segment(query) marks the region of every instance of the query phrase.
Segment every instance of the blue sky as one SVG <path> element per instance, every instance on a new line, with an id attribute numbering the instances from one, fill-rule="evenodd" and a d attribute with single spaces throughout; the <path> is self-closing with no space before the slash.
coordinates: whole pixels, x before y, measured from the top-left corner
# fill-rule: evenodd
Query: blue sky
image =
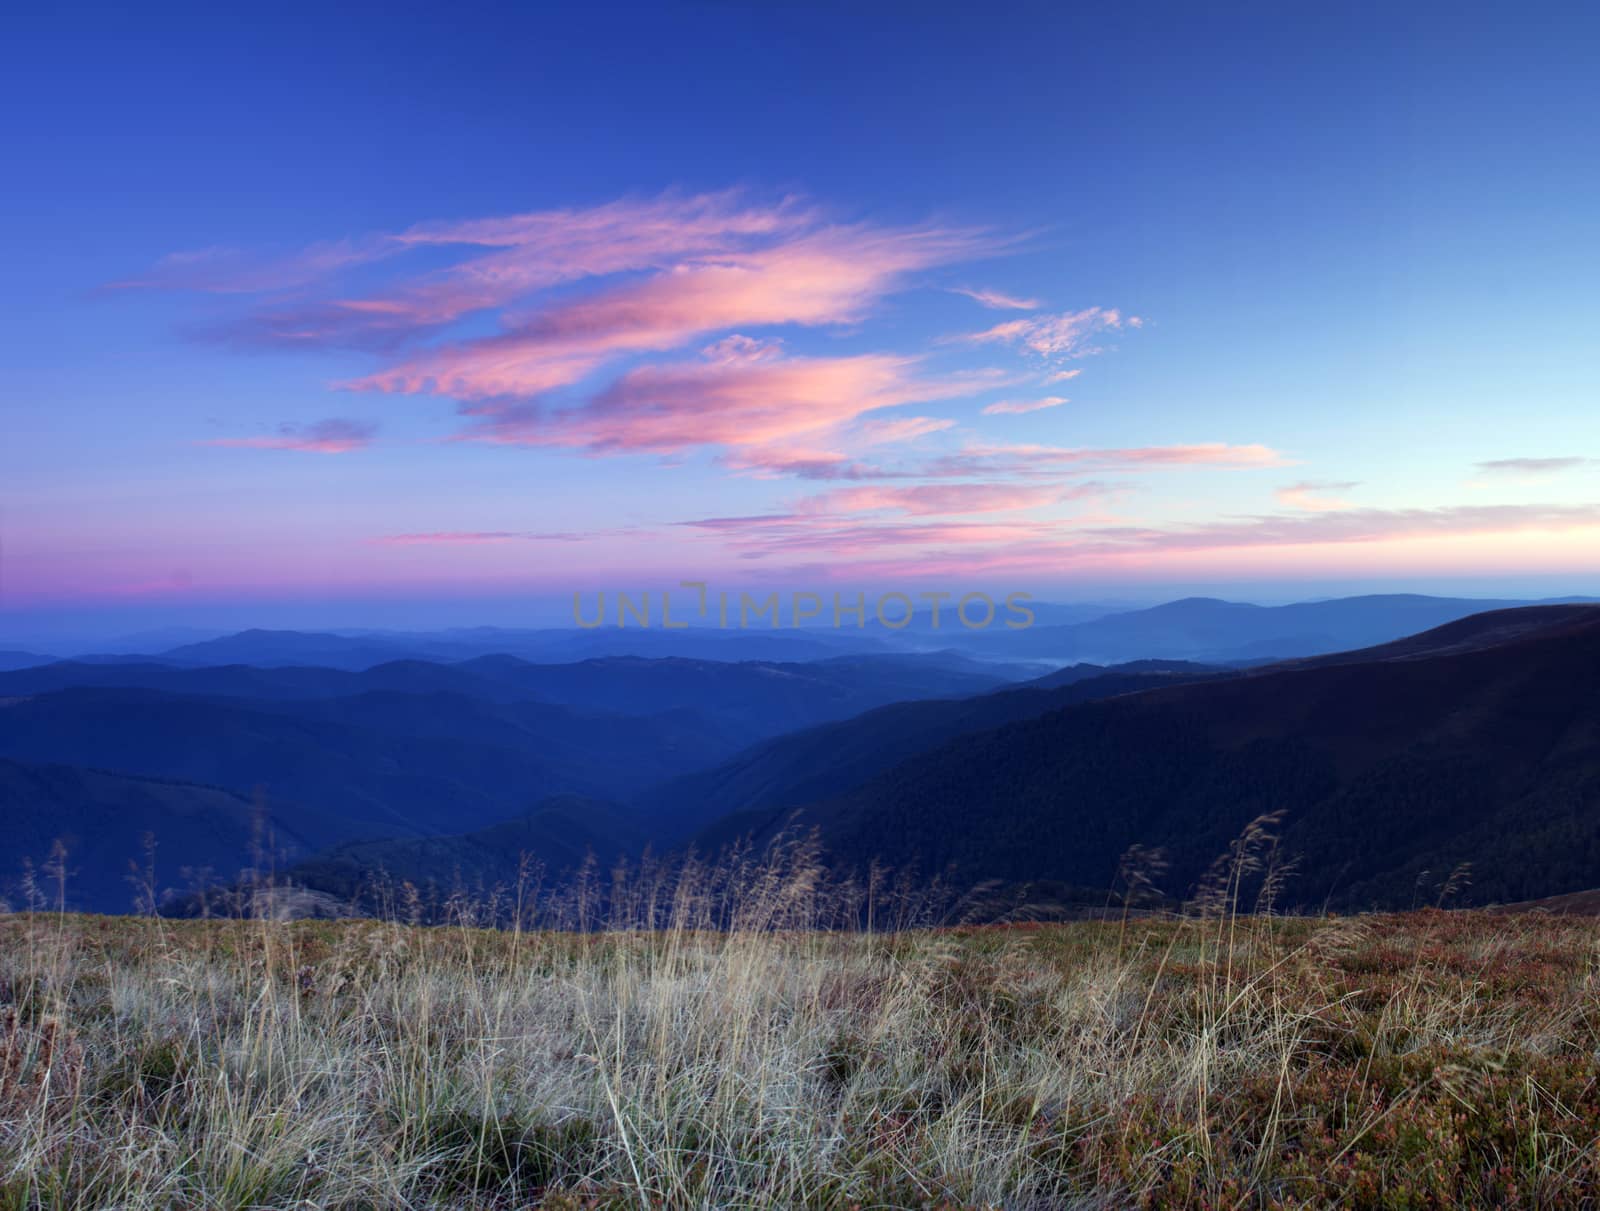
<path id="1" fill-rule="evenodd" d="M 1591 57 L 1600 20 L 1588 6 L 1137 6 L 707 5 L 278 8 L 247 18 L 214 5 L 23 13 L 0 96 L 12 181 L 5 193 L 8 400 L 0 634 L 71 616 L 133 623 L 243 616 L 350 623 L 375 602 L 447 603 L 461 621 L 620 579 L 887 585 L 938 580 L 1076 597 L 1222 586 L 1264 598 L 1357 586 L 1600 589 L 1599 94 Z M 483 224 L 524 218 L 513 260 L 532 286 L 452 305 L 447 318 L 351 330 L 350 314 L 386 314 L 420 290 L 500 272 Z"/>

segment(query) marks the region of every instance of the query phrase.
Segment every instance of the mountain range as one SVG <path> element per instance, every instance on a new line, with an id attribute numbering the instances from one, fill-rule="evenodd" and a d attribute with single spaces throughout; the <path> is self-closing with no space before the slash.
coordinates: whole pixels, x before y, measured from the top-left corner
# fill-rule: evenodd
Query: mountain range
<path id="1" fill-rule="evenodd" d="M 287 820 L 301 814 L 291 807 L 272 820 L 257 812 L 248 796 L 216 787 L 51 764 L 23 763 L 0 759 L 0 811 L 6 852 L 18 863 L 3 899 L 16 909 L 30 903 L 21 863 L 32 865 L 35 902 L 54 907 L 62 895 L 70 906 L 97 912 L 127 912 L 138 896 L 132 882 L 144 861 L 146 836 L 158 838 L 160 886 L 184 888 L 192 882 L 233 879 L 241 870 L 261 867 L 260 853 L 278 846 L 305 851 L 312 848 Z M 66 849 L 64 892 L 48 872 L 51 851 L 58 840 Z"/>
<path id="2" fill-rule="evenodd" d="M 800 662 L 850 654 L 962 650 L 988 660 L 1123 663 L 1142 658 L 1245 662 L 1328 653 L 1382 643 L 1485 610 L 1550 603 L 1389 594 L 1266 606 L 1195 597 L 1137 610 L 1103 604 L 1032 602 L 1033 625 L 1017 631 L 998 624 L 978 630 L 962 626 L 948 601 L 937 615 L 928 607 L 917 608 L 904 628 L 809 625 L 801 629 L 763 625 L 724 628 L 701 624 L 673 630 L 611 625 L 589 628 L 464 627 L 433 631 L 378 630 L 319 632 L 256 629 L 201 637 L 176 629 L 143 633 L 72 655 L 76 662 L 161 664 L 187 666 L 316 667 L 357 671 L 395 662 L 461 663 L 482 656 L 514 656 L 532 663 L 565 664 L 610 657 L 675 657 L 716 661 Z M 0 670 L 61 659 L 20 650 L 0 652 Z"/>
<path id="3" fill-rule="evenodd" d="M 1291 894 L 1300 905 L 1406 906 L 1461 864 L 1471 864 L 1473 900 L 1512 901 L 1578 890 L 1600 881 L 1600 606 L 1489 613 L 1392 648 L 1149 690 L 1058 709 L 987 731 L 968 733 L 897 765 L 849 791 L 768 816 L 755 835 L 797 825 L 818 828 L 835 860 L 954 868 L 970 881 L 1053 882 L 1104 893 L 1131 845 L 1161 848 L 1170 864 L 1168 892 L 1189 895 L 1212 861 L 1257 817 L 1283 812 L 1281 846 L 1299 859 Z"/>
<path id="4" fill-rule="evenodd" d="M 950 646 L 998 658 L 1119 663 L 1145 658 L 1179 659 L 1216 663 L 1257 663 L 1357 649 L 1384 643 L 1484 611 L 1543 604 L 1586 603 L 1593 599 L 1571 598 L 1547 602 L 1450 598 L 1419 595 L 1373 595 L 1268 607 L 1209 598 L 1187 598 L 1146 609 L 1116 613 L 1069 625 L 1040 625 L 1016 631 L 990 630 L 951 634 Z"/>
<path id="5" fill-rule="evenodd" d="M 264 851 L 309 885 L 342 896 L 377 868 L 432 882 L 502 883 L 524 850 L 555 871 L 581 861 L 692 843 L 701 849 L 815 827 L 832 862 L 854 867 L 877 861 L 1102 901 L 1130 844 L 1164 848 L 1172 898 L 1190 895 L 1209 863 L 1256 816 L 1280 811 L 1283 852 L 1299 855 L 1295 904 L 1406 905 L 1462 862 L 1474 866 L 1470 896 L 1487 901 L 1542 898 L 1600 883 L 1600 761 L 1595 672 L 1600 672 L 1600 607 L 1579 602 L 1470 612 L 1462 599 L 1373 597 L 1268 608 L 1197 599 L 1043 628 L 1080 650 L 1138 652 L 1136 660 L 1031 663 L 1016 651 L 1001 661 L 926 625 L 920 635 L 949 647 L 840 651 L 825 641 L 790 661 L 621 656 L 543 663 L 500 652 L 461 659 L 368 659 L 411 650 L 393 636 L 249 632 L 144 656 L 46 662 L 0 671 L 0 847 L 41 863 L 54 836 L 66 834 L 84 907 L 127 908 L 126 864 L 154 832 L 165 885 L 179 886 L 178 867 L 234 872 Z M 1362 636 L 1370 642 L 1324 652 L 1332 636 Z M 353 668 L 294 664 L 321 653 Z M 253 654 L 261 663 L 204 663 Z"/>

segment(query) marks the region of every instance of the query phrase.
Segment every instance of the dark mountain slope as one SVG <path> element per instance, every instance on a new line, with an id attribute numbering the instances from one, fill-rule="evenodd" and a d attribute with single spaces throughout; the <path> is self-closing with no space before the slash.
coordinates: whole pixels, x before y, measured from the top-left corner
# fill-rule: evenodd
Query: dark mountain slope
<path id="1" fill-rule="evenodd" d="M 1167 681 L 1196 678 L 1231 672 L 1231 668 L 1190 661 L 1150 659 L 1125 662 L 1110 666 L 1091 663 L 1076 663 L 1021 683 L 1029 688 L 1046 689 L 1070 686 L 1086 680 L 1111 674 L 1122 676 L 1153 674 L 1163 676 L 1154 684 L 1162 684 Z"/>
<path id="2" fill-rule="evenodd" d="M 1409 660 L 1464 653 L 1499 646 L 1571 623 L 1580 623 L 1595 616 L 1596 606 L 1588 604 L 1565 604 L 1502 609 L 1481 613 L 1385 644 L 1322 656 L 1278 662 L 1277 669 L 1321 667 L 1332 665 L 1388 660 Z"/>
<path id="3" fill-rule="evenodd" d="M 524 854 L 541 864 L 547 882 L 579 868 L 592 853 L 605 871 L 617 856 L 637 853 L 645 843 L 636 818 L 626 809 L 614 803 L 573 796 L 558 796 L 544 801 L 525 814 L 474 832 L 423 839 L 398 839 L 349 843 L 311 858 L 288 872 L 294 882 L 347 899 L 357 896 L 375 875 L 387 875 L 394 883 L 409 881 L 421 889 L 430 885 L 447 893 L 456 886 L 476 896 L 498 885 L 516 887 Z"/>
<path id="4" fill-rule="evenodd" d="M 228 636 L 177 646 L 162 653 L 164 660 L 179 664 L 209 666 L 233 665 L 319 667 L 360 670 L 384 663 L 415 658 L 420 654 L 409 646 L 372 639 L 357 639 L 334 634 L 280 630 L 251 629 Z"/>
<path id="5" fill-rule="evenodd" d="M 767 735 L 841 717 L 893 701 L 912 698 L 958 696 L 983 692 L 1007 683 L 1005 676 L 949 666 L 942 660 L 897 655 L 782 664 L 757 662 L 730 663 L 672 658 L 651 659 L 616 657 L 565 665 L 535 665 L 510 657 L 483 657 L 454 667 L 475 677 L 512 687 L 543 700 L 577 707 L 645 713 L 689 707 L 730 720 L 742 720 Z"/>
<path id="6" fill-rule="evenodd" d="M 496 702 L 450 693 L 415 694 L 375 691 L 350 697 L 251 703 L 252 709 L 395 734 L 493 747 L 544 757 L 584 776 L 584 781 L 611 796 L 629 796 L 669 778 L 719 762 L 746 744 L 747 731 L 688 709 L 635 717 L 531 701 Z"/>
<path id="7" fill-rule="evenodd" d="M 448 693 L 495 703 L 536 701 L 631 717 L 689 710 L 710 721 L 709 730 L 745 743 L 903 699 L 954 696 L 983 692 L 1008 683 L 1009 678 L 936 654 L 862 657 L 788 664 L 618 657 L 561 665 L 533 664 L 511 656 L 488 656 L 453 665 L 411 660 L 393 662 L 358 671 L 320 668 L 231 666 L 188 668 L 151 664 L 101 664 L 65 662 L 0 674 L 0 697 L 40 694 L 68 688 L 114 687 L 216 697 L 284 700 L 351 697 L 374 692 L 417 694 Z"/>
<path id="8" fill-rule="evenodd" d="M 0 851 L 7 855 L 0 881 L 15 908 L 27 903 L 18 884 L 24 858 L 40 870 L 57 839 L 67 846 L 66 906 L 101 912 L 129 912 L 136 892 L 125 879 L 132 861 L 143 861 L 145 833 L 157 838 L 156 875 L 158 888 L 183 887 L 182 868 L 210 868 L 217 879 L 230 879 L 252 864 L 255 852 L 255 811 L 247 798 L 215 787 L 46 764 L 22 763 L 0 759 Z M 271 819 L 268 831 L 273 849 L 309 851 L 309 842 L 279 817 Z M 53 907 L 57 889 L 51 884 L 41 889 Z M 41 884 L 51 883 L 40 873 Z"/>
<path id="9" fill-rule="evenodd" d="M 327 668 L 230 665 L 192 668 L 152 663 L 100 663 L 66 661 L 0 674 L 0 696 L 17 696 L 88 687 L 143 689 L 175 694 L 268 699 L 296 699 L 346 696 L 377 690 L 420 693 L 451 692 L 501 699 L 515 697 L 508 690 L 447 665 L 417 661 L 395 662 L 359 672 Z"/>
<path id="10" fill-rule="evenodd" d="M 1103 889 L 1110 884 L 1120 855 L 1135 842 L 1166 847 L 1173 863 L 1168 890 L 1184 892 L 1250 819 L 1273 810 L 1287 811 L 1285 844 L 1304 860 L 1292 891 L 1305 904 L 1408 905 L 1423 871 L 1437 879 L 1462 860 L 1474 863 L 1473 898 L 1508 902 L 1600 884 L 1600 608 L 1545 617 L 1534 630 L 1495 646 L 1433 657 L 1267 670 L 1249 676 L 1168 688 L 1063 709 L 989 732 L 966 735 L 891 769 L 856 792 L 805 808 L 801 819 L 818 824 L 836 858 L 955 866 L 971 879 L 1050 880 Z"/>
<path id="11" fill-rule="evenodd" d="M 1128 671 L 1083 664 L 1010 690 L 961 699 L 895 703 L 840 722 L 826 724 L 770 739 L 711 769 L 691 773 L 660 786 L 639 800 L 641 814 L 658 840 L 673 841 L 687 837 L 725 815 L 800 805 L 841 794 L 908 758 L 931 749 L 963 733 L 984 730 L 1082 702 L 1159 687 L 1199 677 L 1237 675 L 1192 664 L 1186 672 Z"/>
<path id="12" fill-rule="evenodd" d="M 248 795 L 259 788 L 271 805 L 290 800 L 318 810 L 310 842 L 317 847 L 361 836 L 422 835 L 463 831 L 503 819 L 550 795 L 563 792 L 595 793 L 590 773 L 551 749 L 531 752 L 466 740 L 403 734 L 254 707 L 246 702 L 198 699 L 127 690 L 79 689 L 14 701 L 0 711 L 0 757 L 105 768 L 148 777 L 168 777 L 224 786 Z"/>

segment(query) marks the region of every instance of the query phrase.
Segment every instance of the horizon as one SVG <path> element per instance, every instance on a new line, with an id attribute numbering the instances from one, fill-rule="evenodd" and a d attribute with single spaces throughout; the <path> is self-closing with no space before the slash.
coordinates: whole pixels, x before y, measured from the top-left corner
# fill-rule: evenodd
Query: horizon
<path id="1" fill-rule="evenodd" d="M 1386 583 L 1398 591 L 1553 596 L 1600 591 L 1600 362 L 1593 340 L 1600 161 L 1582 31 L 1487 12 L 1442 34 L 1425 7 L 1384 16 L 1385 38 L 1370 37 L 1368 11 L 1082 14 L 1026 6 L 976 48 L 957 22 L 906 23 L 894 5 L 870 13 L 689 6 L 598 14 L 501 12 L 496 22 L 370 21 L 352 8 L 300 39 L 293 19 L 262 30 L 257 54 L 185 6 L 80 21 L 41 11 L 23 17 L 21 61 L 7 83 L 19 173 L 7 308 L 13 397 L 27 401 L 0 461 L 0 638 L 206 625 L 429 625 L 530 616 L 569 592 L 703 580 L 774 588 L 999 587 L 1038 598 L 1150 602 L 1201 593 L 1276 602 Z M 298 64 L 297 87 L 284 96 L 270 49 Z"/>
<path id="2" fill-rule="evenodd" d="M 175 646 L 252 631 L 371 636 L 461 632 L 477 629 L 512 632 L 581 629 L 574 621 L 574 600 L 546 598 L 485 607 L 482 602 L 400 603 L 303 604 L 276 615 L 257 606 L 192 607 L 193 613 L 175 613 L 165 606 L 142 627 L 120 609 L 95 624 L 79 613 L 55 611 L 34 616 L 43 629 L 0 632 L 0 650 L 33 650 L 42 655 L 65 656 L 147 652 L 153 655 Z M 1387 584 L 1344 586 L 1353 591 L 1297 592 L 1285 585 L 1277 592 L 1237 592 L 1252 586 L 1167 586 L 1141 594 L 1134 590 L 1089 594 L 1075 599 L 1031 596 L 1023 600 L 1029 607 L 1089 607 L 1111 615 L 1201 599 L 1268 608 L 1361 598 L 1420 597 L 1484 602 L 1487 608 L 1506 601 L 1533 604 L 1570 600 L 1600 602 L 1600 583 L 1591 592 L 1563 591 L 1563 586 L 1526 581 L 1510 582 L 1450 582 L 1461 591 L 1445 592 L 1439 584 L 1416 590 Z M 689 633 L 721 629 L 714 616 L 699 617 L 692 608 L 684 610 L 685 591 L 675 585 L 623 587 L 634 602 L 648 595 L 655 607 L 649 625 L 639 627 L 630 615 L 629 627 L 674 633 L 661 625 L 660 593 L 675 593 L 673 623 L 684 622 Z M 830 630 L 827 620 L 791 623 L 794 590 L 728 585 L 730 603 L 746 590 L 758 602 L 778 592 L 781 624 L 770 627 L 763 619 L 735 629 L 758 632 L 769 629 L 788 634 Z M 868 608 L 864 635 L 892 633 L 874 620 L 875 591 L 860 590 Z M 616 628 L 617 596 L 606 590 L 604 630 Z M 933 608 L 918 590 L 906 591 L 918 616 Z M 580 606 L 592 619 L 597 597 L 587 592 Z M 856 588 L 839 590 L 845 609 L 855 600 Z M 954 595 L 939 606 L 947 614 L 954 608 Z M 1003 608 L 1004 593 L 994 596 L 997 607 Z"/>

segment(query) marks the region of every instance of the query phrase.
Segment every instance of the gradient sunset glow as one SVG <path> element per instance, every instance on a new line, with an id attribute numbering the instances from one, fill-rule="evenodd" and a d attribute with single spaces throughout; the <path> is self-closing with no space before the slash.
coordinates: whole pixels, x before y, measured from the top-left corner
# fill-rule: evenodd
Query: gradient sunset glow
<path id="1" fill-rule="evenodd" d="M 1569 593 L 1600 591 L 1600 390 L 1596 99 L 1577 30 L 1540 33 L 1496 15 L 1410 52 L 1434 28 L 1419 8 L 1376 45 L 1363 12 L 1203 14 L 1178 6 L 1139 18 L 1041 8 L 989 35 L 1005 62 L 976 85 L 959 22 L 910 21 L 905 13 L 694 6 L 584 14 L 506 10 L 494 22 L 372 23 L 351 12 L 302 40 L 288 21 L 248 49 L 190 13 L 108 14 L 90 30 L 35 13 L 9 94 L 22 164 L 13 211 L 0 625 L 139 602 L 130 622 L 292 602 L 414 598 L 461 604 L 689 578 L 802 587 L 973 583 L 1055 597 L 1243 581 L 1282 586 L 1523 577 Z M 287 99 L 274 64 L 297 64 Z"/>

